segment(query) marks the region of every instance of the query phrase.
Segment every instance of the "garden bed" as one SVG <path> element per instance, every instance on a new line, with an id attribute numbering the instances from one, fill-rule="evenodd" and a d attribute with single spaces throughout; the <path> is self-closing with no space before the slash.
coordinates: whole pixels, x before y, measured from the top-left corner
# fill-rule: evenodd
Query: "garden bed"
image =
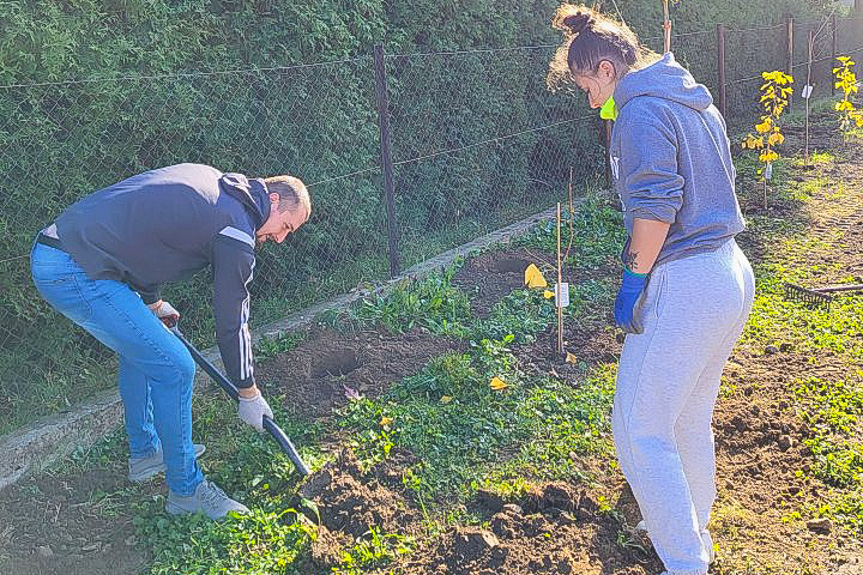
<path id="1" fill-rule="evenodd" d="M 407 282 L 383 298 L 370 298 L 343 314 L 330 317 L 301 337 L 273 346 L 258 370 L 278 417 L 316 472 L 302 483 L 269 439 L 254 435 L 237 422 L 233 407 L 213 391 L 196 398 L 195 438 L 209 446 L 201 463 L 208 475 L 254 509 L 255 515 L 214 524 L 194 518 L 170 518 L 163 513 L 164 489 L 155 481 L 136 487 L 124 482 L 124 445 L 120 434 L 0 493 L 5 526 L 0 529 L 0 571 L 25 575 L 45 572 L 82 573 L 394 573 L 406 575 L 575 574 L 653 575 L 662 569 L 648 541 L 632 529 L 640 517 L 631 494 L 616 467 L 608 422 L 622 337 L 612 326 L 610 311 L 619 275 L 620 221 L 605 197 L 591 197 L 574 219 L 575 240 L 565 273 L 573 294 L 563 333 L 569 357 L 556 354 L 555 312 L 540 290 L 523 289 L 523 267 L 533 262 L 550 274 L 556 240 L 553 227 L 542 225 L 510 246 L 477 254 L 455 267 L 418 282 Z M 863 295 L 841 296 L 829 310 L 813 310 L 786 299 L 781 286 L 786 280 L 809 286 L 858 281 L 863 271 L 863 158 L 859 146 L 842 148 L 822 117 L 823 137 L 834 137 L 813 159 L 812 168 L 800 167 L 798 131 L 788 128 L 787 159 L 777 167 L 768 209 L 764 210 L 749 158 L 739 158 L 741 200 L 750 227 L 738 240 L 755 265 L 759 290 L 750 322 L 726 369 L 715 417 L 719 493 L 711 528 L 719 550 L 712 573 L 762 575 L 852 573 L 863 564 L 863 473 Z"/>

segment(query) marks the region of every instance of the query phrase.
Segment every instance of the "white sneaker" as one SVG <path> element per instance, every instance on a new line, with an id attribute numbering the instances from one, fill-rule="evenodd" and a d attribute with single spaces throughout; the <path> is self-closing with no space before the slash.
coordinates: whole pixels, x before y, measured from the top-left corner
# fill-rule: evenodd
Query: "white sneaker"
<path id="1" fill-rule="evenodd" d="M 244 514 L 251 512 L 246 506 L 230 498 L 216 485 L 205 479 L 197 487 L 193 495 L 189 496 L 181 496 L 169 491 L 166 507 L 167 512 L 174 515 L 201 512 L 205 513 L 210 519 L 222 519 L 232 511 Z"/>

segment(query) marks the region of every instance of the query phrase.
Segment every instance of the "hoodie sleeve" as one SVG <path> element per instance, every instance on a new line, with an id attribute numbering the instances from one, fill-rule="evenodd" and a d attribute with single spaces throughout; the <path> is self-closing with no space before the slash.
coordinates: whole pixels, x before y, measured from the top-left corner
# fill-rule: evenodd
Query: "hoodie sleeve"
<path id="1" fill-rule="evenodd" d="M 679 174 L 677 159 L 678 149 L 676 136 L 672 128 L 664 123 L 657 117 L 646 116 L 632 122 L 623 129 L 623 136 L 621 141 L 620 178 L 625 190 L 624 201 L 628 218 L 635 218 L 658 221 L 670 224 L 674 223 L 678 211 L 682 205 L 683 197 L 684 178 Z"/>
<path id="2" fill-rule="evenodd" d="M 254 240 L 248 233 L 231 226 L 227 226 L 219 232 L 213 243 L 214 309 L 217 339 L 220 351 L 229 379 L 239 388 L 247 388 L 254 385 L 253 359 L 250 333 L 248 325 L 250 302 L 248 287 L 252 279 L 255 263 Z"/>

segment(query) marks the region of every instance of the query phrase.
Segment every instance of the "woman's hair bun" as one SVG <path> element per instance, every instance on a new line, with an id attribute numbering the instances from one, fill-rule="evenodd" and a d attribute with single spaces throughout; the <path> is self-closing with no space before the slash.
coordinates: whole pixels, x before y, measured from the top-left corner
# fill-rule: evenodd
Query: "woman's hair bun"
<path id="1" fill-rule="evenodd" d="M 563 18 L 562 23 L 574 34 L 578 34 L 594 22 L 593 15 L 588 12 L 579 11 Z"/>

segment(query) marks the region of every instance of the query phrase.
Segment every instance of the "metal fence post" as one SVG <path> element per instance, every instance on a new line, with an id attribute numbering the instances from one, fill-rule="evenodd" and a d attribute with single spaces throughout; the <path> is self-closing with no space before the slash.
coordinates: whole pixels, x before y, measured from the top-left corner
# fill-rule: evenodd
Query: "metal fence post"
<path id="1" fill-rule="evenodd" d="M 836 87 L 831 71 L 836 64 L 837 48 L 838 24 L 838 19 L 836 14 L 834 11 L 831 21 L 831 62 L 827 69 L 828 71 L 828 77 L 830 81 L 831 91 L 831 96 L 835 96 Z"/>
<path id="2" fill-rule="evenodd" d="M 726 75 L 726 52 L 725 29 L 724 24 L 720 23 L 716 26 L 717 36 L 717 64 L 718 76 L 719 96 L 720 110 L 723 117 L 727 119 L 727 98 Z"/>
<path id="3" fill-rule="evenodd" d="M 786 72 L 788 75 L 793 77 L 794 59 L 794 19 L 790 16 L 786 18 L 786 39 L 787 43 L 786 60 Z M 793 94 L 789 96 L 788 102 L 789 110 L 793 104 Z"/>
<path id="4" fill-rule="evenodd" d="M 397 276 L 401 271 L 400 261 L 398 228 L 396 218 L 394 191 L 394 175 L 391 142 L 388 89 L 383 45 L 377 43 L 374 47 L 374 61 L 379 122 L 381 161 L 383 173 L 388 232 L 388 251 L 391 277 Z"/>

